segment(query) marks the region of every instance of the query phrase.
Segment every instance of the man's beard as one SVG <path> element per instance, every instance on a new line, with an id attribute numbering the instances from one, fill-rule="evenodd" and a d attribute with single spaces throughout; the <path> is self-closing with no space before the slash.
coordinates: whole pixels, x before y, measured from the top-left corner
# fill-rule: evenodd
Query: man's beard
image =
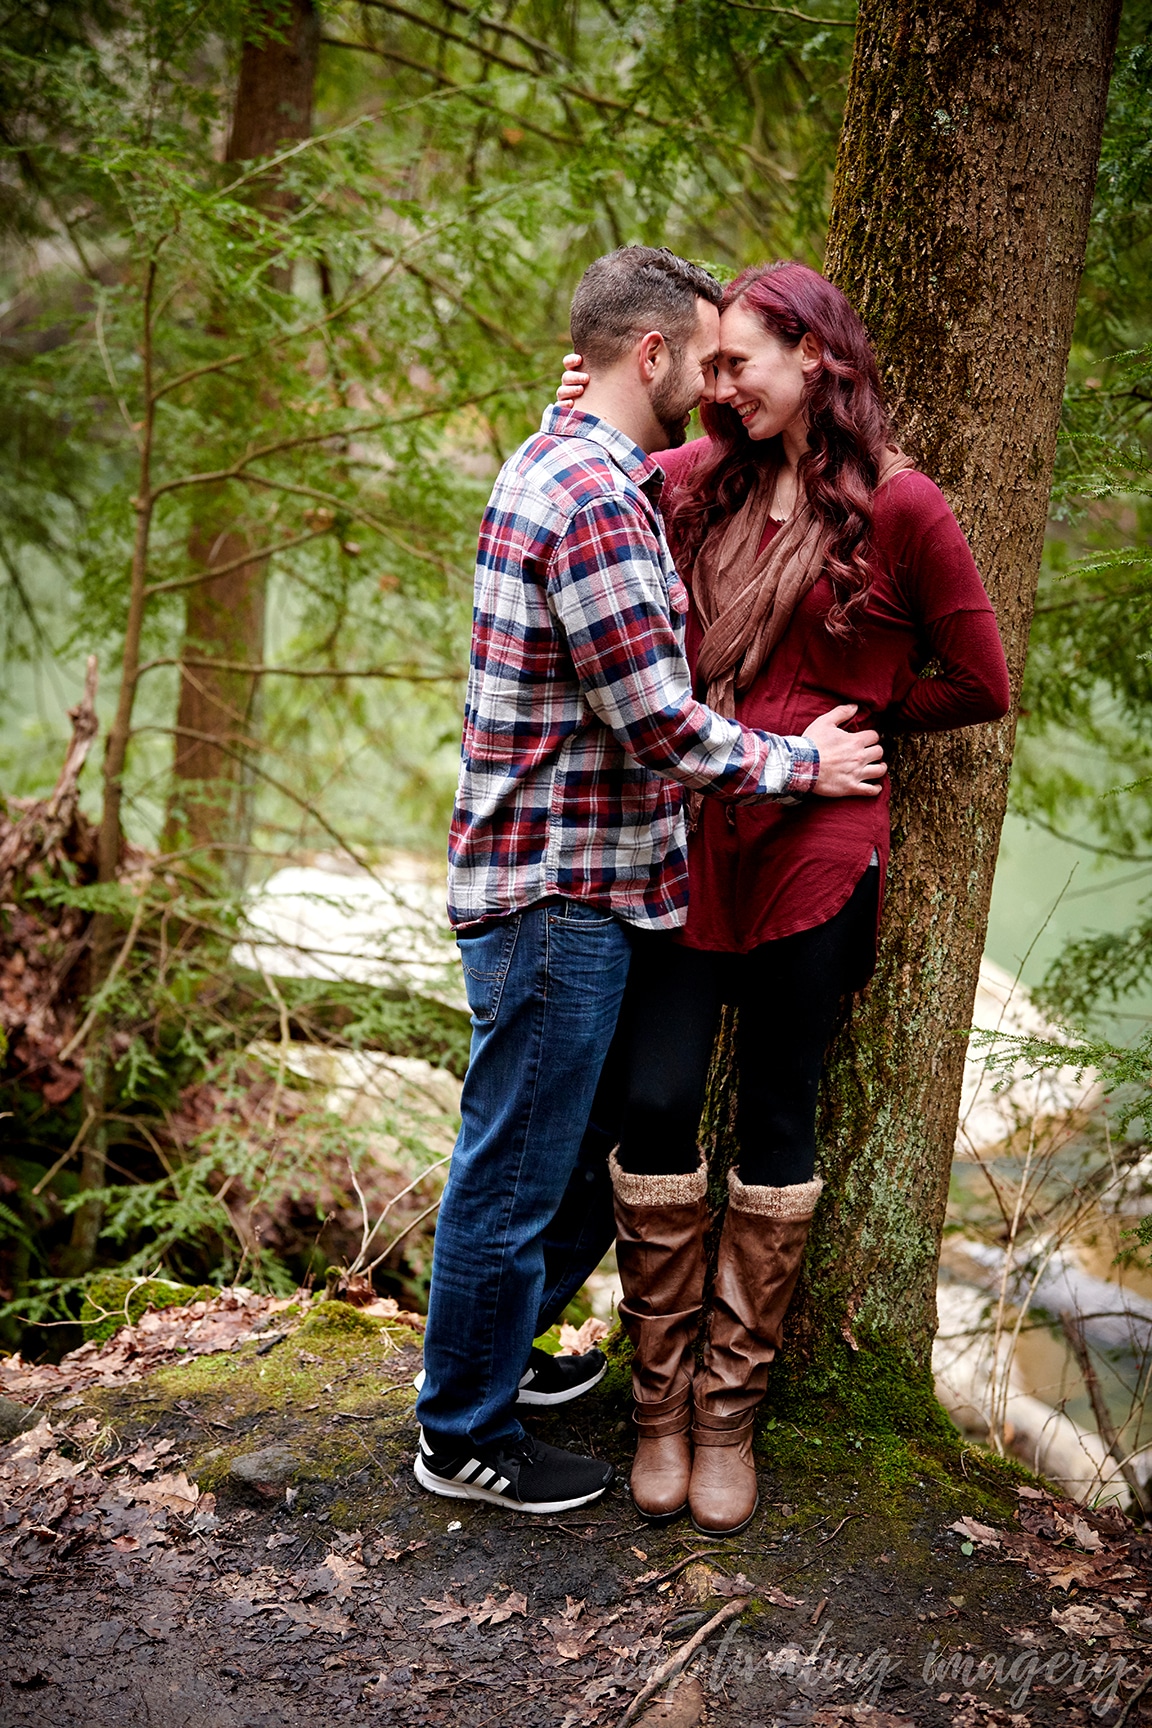
<path id="1" fill-rule="evenodd" d="M 685 379 L 685 367 L 678 358 L 669 373 L 652 391 L 650 399 L 653 414 L 667 437 L 669 448 L 678 448 L 685 442 L 688 418 L 698 401 L 698 393 L 688 388 Z"/>

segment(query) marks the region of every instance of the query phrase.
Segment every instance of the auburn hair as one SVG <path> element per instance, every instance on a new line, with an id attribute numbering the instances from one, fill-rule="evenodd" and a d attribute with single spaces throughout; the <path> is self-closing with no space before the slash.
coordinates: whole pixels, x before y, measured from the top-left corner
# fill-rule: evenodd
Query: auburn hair
<path id="1" fill-rule="evenodd" d="M 837 595 L 826 622 L 832 635 L 847 636 L 864 604 L 874 571 L 871 552 L 872 500 L 885 447 L 891 444 L 893 430 L 884 404 L 876 360 L 862 322 L 840 290 L 814 270 L 796 261 L 747 268 L 726 289 L 720 311 L 741 302 L 781 341 L 795 348 L 809 331 L 821 346 L 822 363 L 808 381 L 805 404 L 809 444 L 798 465 L 798 482 L 816 516 L 831 531 L 824 563 Z M 668 501 L 668 526 L 673 552 L 689 570 L 710 531 L 741 508 L 763 471 L 784 462 L 782 438 L 752 441 L 734 408 L 726 404 L 704 403 L 699 413 L 713 444 L 692 473 L 691 487 L 677 487 Z"/>

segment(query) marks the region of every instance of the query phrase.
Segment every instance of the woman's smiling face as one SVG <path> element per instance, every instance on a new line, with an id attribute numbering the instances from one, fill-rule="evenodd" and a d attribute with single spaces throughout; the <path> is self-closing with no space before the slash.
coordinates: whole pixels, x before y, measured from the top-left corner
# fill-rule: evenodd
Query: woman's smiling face
<path id="1" fill-rule="evenodd" d="M 796 422 L 802 425 L 807 380 L 821 364 L 819 343 L 807 333 L 794 348 L 769 331 L 756 314 L 739 300 L 722 313 L 720 329 L 720 353 L 717 365 L 715 401 L 729 405 L 738 413 L 750 438 L 758 441 L 774 437 Z"/>

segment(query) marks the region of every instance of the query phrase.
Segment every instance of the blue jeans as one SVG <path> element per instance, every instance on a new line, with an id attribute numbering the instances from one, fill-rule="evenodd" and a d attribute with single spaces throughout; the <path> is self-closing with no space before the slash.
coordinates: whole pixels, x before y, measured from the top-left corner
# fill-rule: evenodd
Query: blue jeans
<path id="1" fill-rule="evenodd" d="M 605 1153 L 590 1136 L 593 1201 L 581 1193 L 580 1151 L 624 991 L 632 951 L 627 930 L 615 917 L 584 903 L 562 900 L 532 908 L 459 943 L 474 1031 L 461 1101 L 462 1124 L 437 1222 L 424 1356 L 426 1375 L 416 1412 L 432 1444 L 483 1447 L 516 1440 L 523 1431 L 514 1411 L 517 1389 L 547 1299 L 566 1302 L 603 1251 L 603 1192 L 594 1175 Z M 551 1226 L 564 1213 L 571 1215 L 558 1236 Z"/>

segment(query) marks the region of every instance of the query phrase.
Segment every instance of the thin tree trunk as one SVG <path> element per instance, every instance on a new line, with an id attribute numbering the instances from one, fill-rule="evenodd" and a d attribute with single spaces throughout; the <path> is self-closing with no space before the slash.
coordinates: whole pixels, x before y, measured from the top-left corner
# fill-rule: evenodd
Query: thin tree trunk
<path id="1" fill-rule="evenodd" d="M 166 826 L 166 845 L 188 844 L 209 853 L 214 842 L 227 841 L 234 875 L 243 875 L 243 847 L 251 832 L 252 775 L 245 771 L 244 755 L 251 749 L 258 718 L 259 679 L 241 672 L 185 665 L 181 670 L 173 785 Z M 261 36 L 244 44 L 226 161 L 239 163 L 269 155 L 282 143 L 310 136 L 320 23 L 312 0 L 293 0 L 289 17 L 278 7 L 256 8 L 257 21 L 269 21 L 284 37 Z M 186 591 L 184 650 L 202 658 L 257 665 L 263 662 L 267 561 L 256 559 Z M 234 491 L 204 489 L 189 539 L 189 560 L 195 571 L 231 564 L 252 548 L 241 518 L 242 503 Z M 273 180 L 255 185 L 254 196 L 267 207 L 283 206 L 286 197 Z M 273 274 L 285 292 L 290 284 L 284 271 Z"/>
<path id="2" fill-rule="evenodd" d="M 1118 21 L 1120 0 L 861 0 L 846 116 L 838 154 L 826 268 L 864 317 L 878 352 L 901 443 L 946 493 L 972 545 L 999 618 L 1015 691 L 1019 691 L 1042 547 L 1057 432 Z M 824 1398 L 851 1420 L 924 1423 L 935 1318 L 935 1281 L 963 1070 L 1014 743 L 1015 713 L 1000 724 L 902 740 L 891 748 L 893 847 L 878 972 L 835 1046 L 822 1103 L 821 1156 L 827 1184 L 794 1310 L 781 1400 Z"/>
<path id="3" fill-rule="evenodd" d="M 102 811 L 97 846 L 97 880 L 104 885 L 117 880 L 123 841 L 122 812 L 123 783 L 139 669 L 146 598 L 150 534 L 153 509 L 152 466 L 155 423 L 153 388 L 153 317 L 157 267 L 155 257 L 149 263 L 143 294 L 141 353 L 143 380 L 144 419 L 140 431 L 137 490 L 134 502 L 136 518 L 127 615 L 117 707 L 104 750 Z M 106 1119 L 109 1055 L 103 1024 L 98 1024 L 91 1038 L 89 1058 L 85 1062 L 84 1099 L 88 1129 L 81 1156 L 80 1191 L 88 1194 L 104 1186 L 107 1145 Z M 92 1265 L 104 1210 L 98 1199 L 86 1199 L 74 1214 L 69 1245 L 62 1259 L 62 1270 L 73 1276 L 86 1272 Z M 96 994 L 107 979 L 121 934 L 117 915 L 104 911 L 93 916 L 89 966 L 90 994 Z"/>
<path id="4" fill-rule="evenodd" d="M 256 691 L 251 677 L 210 668 L 183 669 L 174 777 L 185 785 L 169 802 L 168 837 L 190 835 L 201 844 L 219 838 L 245 802 L 241 775 L 222 747 L 247 738 Z M 280 141 L 308 136 L 320 32 L 313 0 L 294 0 L 284 42 L 267 36 L 244 44 L 228 160 L 243 161 L 271 153 Z M 143 310 L 144 420 L 140 435 L 140 469 L 135 506 L 137 517 L 119 698 L 105 753 L 103 806 L 98 845 L 98 880 L 109 884 L 117 879 L 123 842 L 122 809 L 123 784 L 139 670 L 154 497 L 151 478 L 155 408 L 152 377 L 152 316 L 157 264 L 149 267 Z M 185 644 L 203 657 L 263 662 L 264 563 L 254 562 L 188 591 Z M 88 1035 L 84 1096 L 89 1127 L 83 1146 L 79 1189 L 90 1194 L 104 1187 L 108 1144 L 108 1105 L 111 1070 L 108 1017 L 100 1013 Z M 198 568 L 232 562 L 249 548 L 224 490 L 209 496 L 192 532 L 189 553 Z M 100 1201 L 93 1197 L 79 1206 L 61 1268 L 70 1275 L 84 1274 L 93 1264 L 104 1212 Z M 124 934 L 119 919 L 109 912 L 94 917 L 90 967 L 90 990 L 94 996 L 107 981 Z M 222 746 L 194 742 L 190 750 L 180 750 L 179 729 L 220 737 Z M 274 182 L 254 193 L 271 207 L 283 196 Z M 283 25 L 278 6 L 260 12 L 275 30 Z"/>

